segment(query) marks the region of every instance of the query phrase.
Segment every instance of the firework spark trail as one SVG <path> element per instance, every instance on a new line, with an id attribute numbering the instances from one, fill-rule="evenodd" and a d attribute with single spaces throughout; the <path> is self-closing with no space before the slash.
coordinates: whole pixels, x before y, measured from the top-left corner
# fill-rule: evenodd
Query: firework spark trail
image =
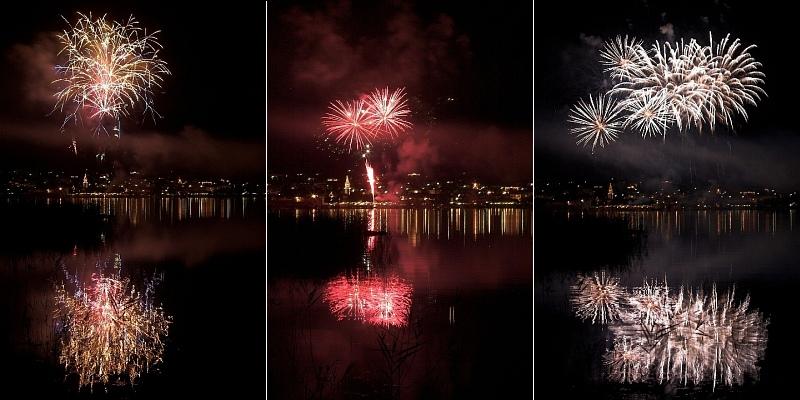
<path id="1" fill-rule="evenodd" d="M 747 121 L 748 117 L 746 106 L 755 106 L 767 94 L 763 88 L 765 75 L 760 69 L 763 65 L 754 59 L 750 53 L 755 45 L 744 47 L 738 39 L 731 41 L 730 34 L 716 44 L 709 33 L 709 45 L 702 45 L 695 39 L 670 43 L 655 42 L 650 48 L 645 48 L 640 40 L 618 37 L 614 40 L 608 41 L 600 52 L 601 62 L 615 83 L 608 95 L 619 100 L 627 116 L 623 129 L 629 128 L 640 132 L 643 137 L 651 136 L 658 132 L 664 134 L 674 125 L 681 132 L 692 127 L 700 131 L 707 129 L 713 132 L 718 125 L 732 127 L 737 114 Z M 569 122 L 574 124 L 573 133 L 579 133 L 577 144 L 585 146 L 592 137 L 601 138 L 604 125 L 600 105 L 594 104 L 591 99 L 589 105 L 581 100 L 573 109 Z M 601 145 L 614 140 L 622 129 L 618 129 Z"/>
<path id="2" fill-rule="evenodd" d="M 386 277 L 373 276 L 361 277 L 357 273 L 355 277 L 343 275 L 336 277 L 327 284 L 324 292 L 323 299 L 329 306 L 331 312 L 339 320 L 354 320 L 373 325 L 387 326 L 403 326 L 407 324 L 411 305 L 413 288 L 411 284 L 393 274 Z"/>
<path id="3" fill-rule="evenodd" d="M 570 111 L 568 122 L 576 125 L 569 130 L 578 137 L 577 143 L 585 146 L 591 143 L 593 152 L 598 143 L 601 147 L 617 139 L 623 124 L 623 120 L 621 115 L 622 109 L 615 100 L 611 99 L 609 95 L 598 95 L 595 99 L 590 95 L 588 103 L 582 99 Z"/>
<path id="4" fill-rule="evenodd" d="M 124 23 L 106 20 L 105 16 L 97 18 L 79 13 L 77 22 L 58 36 L 63 47 L 58 54 L 66 56 L 66 64 L 56 66 L 57 71 L 64 76 L 53 83 L 65 85 L 63 89 L 57 91 L 55 108 L 67 114 L 62 127 L 71 119 L 77 121 L 82 118 L 97 121 L 96 134 L 101 130 L 108 132 L 103 120 L 110 119 L 114 125 L 112 129 L 117 137 L 120 133 L 120 119 L 131 115 L 132 111 L 142 105 L 144 114 L 150 113 L 154 119 L 158 114 L 154 108 L 153 91 L 161 87 L 164 77 L 170 74 L 166 62 L 159 58 L 160 44 L 157 40 L 158 31 L 148 34 L 132 16 Z"/>
<path id="5" fill-rule="evenodd" d="M 645 280 L 644 284 L 627 292 L 622 289 L 619 318 L 608 325 L 615 343 L 604 357 L 609 379 L 623 383 L 646 382 L 654 378 L 660 383 L 671 382 L 686 385 L 710 382 L 713 386 L 743 384 L 748 376 L 758 379 L 759 368 L 756 364 L 764 357 L 767 341 L 766 319 L 759 311 L 749 309 L 749 296 L 737 304 L 734 290 L 719 296 L 714 284 L 709 294 L 699 290 L 683 290 L 671 291 L 667 284 Z M 582 283 L 587 277 L 579 277 L 579 284 L 573 289 L 572 302 L 579 304 L 586 304 L 578 298 L 592 298 L 596 289 Z M 575 315 L 586 320 L 586 312 L 577 307 Z M 586 293 L 580 293 L 579 287 L 586 287 Z M 605 279 L 595 274 L 595 280 Z"/>
<path id="6" fill-rule="evenodd" d="M 131 384 L 153 365 L 161 362 L 170 320 L 161 307 L 152 304 L 151 293 L 152 289 L 148 284 L 143 297 L 130 283 L 129 279 L 120 277 L 119 268 L 115 266 L 115 274 L 106 274 L 101 271 L 92 275 L 92 283 L 87 287 L 78 283 L 77 278 L 67 275 L 67 280 L 72 280 L 76 287 L 74 291 L 69 291 L 63 283 L 56 288 L 57 315 L 63 326 L 59 360 L 69 372 L 75 372 L 79 378 L 79 387 L 90 386 L 99 383 L 108 384 L 111 378 L 126 376 Z M 118 256 L 114 265 L 121 263 Z"/>

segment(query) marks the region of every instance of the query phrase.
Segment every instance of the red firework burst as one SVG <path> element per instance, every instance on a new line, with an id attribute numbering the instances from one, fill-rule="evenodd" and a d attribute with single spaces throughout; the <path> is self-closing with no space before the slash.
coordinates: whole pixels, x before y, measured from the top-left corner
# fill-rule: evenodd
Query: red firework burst
<path id="1" fill-rule="evenodd" d="M 367 106 L 363 100 L 356 100 L 349 102 L 342 102 L 337 100 L 329 105 L 330 112 L 325 114 L 322 119 L 322 122 L 325 127 L 328 134 L 334 137 L 337 143 L 346 144 L 349 150 L 355 149 L 358 150 L 370 144 L 370 139 L 375 137 L 375 133 L 368 118 Z"/>
<path id="2" fill-rule="evenodd" d="M 404 132 L 412 126 L 406 119 L 410 115 L 410 111 L 406 104 L 404 88 L 397 89 L 390 94 L 388 87 L 382 90 L 376 88 L 367 99 L 368 108 L 367 109 L 368 120 L 375 132 L 375 136 L 385 136 L 390 139 Z"/>

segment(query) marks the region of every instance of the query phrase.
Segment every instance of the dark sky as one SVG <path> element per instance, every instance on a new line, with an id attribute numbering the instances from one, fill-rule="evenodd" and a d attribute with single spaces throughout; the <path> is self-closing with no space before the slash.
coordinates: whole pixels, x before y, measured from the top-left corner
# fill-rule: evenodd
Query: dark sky
<path id="1" fill-rule="evenodd" d="M 411 171 L 434 176 L 451 176 L 462 173 L 499 182 L 531 180 L 532 68 L 532 11 L 529 2 L 511 2 L 502 6 L 493 3 L 406 1 L 330 1 L 299 5 L 288 2 L 270 3 L 268 20 L 268 168 L 270 172 L 328 172 L 335 176 L 358 166 L 358 154 L 340 155 L 319 146 L 322 129 L 320 119 L 333 99 L 348 100 L 379 87 L 405 87 L 413 113 L 414 130 L 394 143 L 380 149 L 375 157 L 381 176 L 400 176 Z"/>
<path id="2" fill-rule="evenodd" d="M 794 56 L 796 15 L 792 9 L 777 3 L 761 5 L 748 2 L 703 1 L 621 1 L 617 2 L 554 2 L 552 7 L 537 9 L 535 16 L 535 129 L 534 148 L 536 179 L 573 177 L 605 180 L 617 178 L 651 181 L 670 179 L 684 182 L 717 182 L 731 186 L 752 187 L 775 187 L 786 190 L 800 187 L 796 171 L 800 168 L 800 135 L 796 109 L 798 88 L 797 63 Z M 750 52 L 764 67 L 767 97 L 756 107 L 748 107 L 749 121 L 737 119 L 733 130 L 719 130 L 712 135 L 691 130 L 685 135 L 671 134 L 665 139 L 643 139 L 635 134 L 626 134 L 617 142 L 592 154 L 589 149 L 577 148 L 566 124 L 568 108 L 581 97 L 600 91 L 609 84 L 599 63 L 598 44 L 617 35 L 633 35 L 649 43 L 666 40 L 671 32 L 674 38 L 697 38 L 701 44 L 707 44 L 709 31 L 714 35 L 715 41 L 729 34 L 757 47 Z"/>
<path id="3" fill-rule="evenodd" d="M 4 10 L 4 26 L 0 33 L 0 156 L 0 168 L 55 167 L 67 170 L 111 166 L 118 169 L 138 168 L 157 175 L 173 171 L 206 176 L 264 177 L 265 156 L 264 115 L 265 106 L 264 5 L 259 2 L 243 3 L 229 6 L 205 2 L 194 3 L 190 6 L 169 6 L 162 2 L 117 2 L 29 2 L 15 5 L 18 10 Z M 59 132 L 63 114 L 49 114 L 54 104 L 50 82 L 55 76 L 52 68 L 59 47 L 54 38 L 55 32 L 68 28 L 61 15 L 74 22 L 78 11 L 95 15 L 107 14 L 110 19 L 125 20 L 132 14 L 148 32 L 160 29 L 159 41 L 164 47 L 161 55 L 173 74 L 167 77 L 162 91 L 155 95 L 156 110 L 164 117 L 155 122 L 139 115 L 122 121 L 122 138 L 118 140 L 92 136 L 89 131 L 74 127 L 64 134 Z M 77 157 L 67 150 L 73 134 L 77 138 L 79 153 Z M 107 151 L 107 165 L 97 165 L 95 155 L 99 151 Z"/>

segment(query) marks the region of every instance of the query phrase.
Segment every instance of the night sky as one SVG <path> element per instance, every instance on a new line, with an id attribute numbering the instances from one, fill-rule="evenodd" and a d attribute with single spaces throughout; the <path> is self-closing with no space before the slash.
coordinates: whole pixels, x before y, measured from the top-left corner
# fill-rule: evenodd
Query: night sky
<path id="1" fill-rule="evenodd" d="M 330 101 L 337 99 L 348 100 L 379 87 L 406 87 L 413 114 L 414 129 L 395 144 L 378 149 L 375 156 L 380 175 L 391 178 L 412 172 L 441 177 L 468 175 L 497 182 L 526 182 L 532 178 L 532 96 L 532 33 L 531 5 L 521 2 L 505 5 L 463 2 L 404 2 L 333 1 L 300 6 L 287 2 L 268 5 L 268 169 L 270 173 L 325 172 L 337 176 L 358 165 L 358 154 L 340 155 L 320 145 L 323 130 L 320 121 Z"/>
<path id="2" fill-rule="evenodd" d="M 796 16 L 791 9 L 774 4 L 769 9 L 756 4 L 719 1 L 698 2 L 692 1 L 620 1 L 613 4 L 605 2 L 554 2 L 552 7 L 537 9 L 535 16 L 535 122 L 534 155 L 537 180 L 573 178 L 603 180 L 614 178 L 656 182 L 668 179 L 686 184 L 715 182 L 732 187 L 771 187 L 783 190 L 800 189 L 796 171 L 800 168 L 798 122 L 796 108 L 798 91 L 797 66 L 794 56 Z M 684 135 L 669 132 L 666 139 L 643 139 L 637 134 L 627 133 L 615 143 L 592 154 L 589 148 L 577 148 L 566 123 L 568 108 L 579 99 L 608 88 L 610 81 L 603 74 L 598 52 L 602 42 L 619 34 L 635 36 L 648 42 L 697 38 L 701 44 L 707 44 L 709 31 L 714 34 L 715 42 L 729 33 L 745 43 L 758 45 L 750 53 L 762 63 L 766 78 L 765 88 L 768 95 L 757 107 L 748 107 L 749 121 L 736 118 L 733 130 L 718 129 L 713 135 L 690 130 Z"/>
<path id="3" fill-rule="evenodd" d="M 69 171 L 90 168 L 124 170 L 137 169 L 156 175 L 164 175 L 170 172 L 202 176 L 256 178 L 264 176 L 265 155 L 264 120 L 264 4 L 257 2 L 227 7 L 206 3 L 177 7 L 165 7 L 163 2 L 124 2 L 25 3 L 15 11 L 4 11 L 4 25 L 0 35 L 0 168 L 57 168 Z M 64 114 L 57 112 L 50 115 L 54 102 L 52 80 L 57 78 L 53 69 L 59 47 L 54 34 L 68 27 L 62 16 L 74 23 L 78 11 L 95 15 L 107 14 L 110 19 L 125 20 L 132 14 L 148 32 L 160 29 L 159 40 L 164 48 L 161 54 L 173 74 L 166 78 L 163 90 L 155 95 L 156 110 L 164 117 L 154 122 L 138 113 L 122 122 L 122 138 L 93 137 L 90 130 L 68 124 L 68 132 L 59 133 Z M 73 135 L 77 138 L 79 153 L 77 157 L 68 150 Z M 105 151 L 106 163 L 97 164 L 95 154 Z"/>

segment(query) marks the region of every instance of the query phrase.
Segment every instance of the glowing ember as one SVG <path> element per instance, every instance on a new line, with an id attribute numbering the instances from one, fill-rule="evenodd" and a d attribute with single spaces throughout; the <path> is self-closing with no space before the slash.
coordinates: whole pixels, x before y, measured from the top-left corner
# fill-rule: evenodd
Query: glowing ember
<path id="1" fill-rule="evenodd" d="M 71 119 L 77 120 L 81 118 L 94 119 L 97 123 L 96 133 L 101 129 L 108 132 L 103 123 L 107 119 L 112 121 L 115 136 L 120 136 L 120 118 L 128 115 L 141 104 L 145 113 L 157 114 L 153 107 L 153 91 L 161 86 L 163 76 L 171 74 L 166 64 L 158 55 L 161 47 L 156 38 L 157 31 L 149 34 L 138 26 L 138 22 L 131 16 L 127 22 L 106 21 L 105 16 L 96 19 L 89 15 L 78 14 L 80 19 L 58 37 L 63 47 L 60 54 L 66 54 L 66 64 L 57 66 L 57 70 L 65 76 L 55 82 L 66 86 L 55 94 L 57 109 L 69 108 L 64 124 Z"/>
<path id="2" fill-rule="evenodd" d="M 354 320 L 373 325 L 392 326 L 406 326 L 411 305 L 413 288 L 410 284 L 395 275 L 384 277 L 369 276 L 362 279 L 357 273 L 355 277 L 349 277 L 342 275 L 330 281 L 325 288 L 324 300 L 329 306 L 332 313 L 340 320 Z"/>
<path id="3" fill-rule="evenodd" d="M 118 271 L 112 276 L 106 276 L 101 273 L 93 274 L 91 287 L 78 286 L 74 292 L 68 291 L 63 284 L 57 288 L 57 304 L 56 317 L 60 319 L 63 327 L 59 360 L 69 372 L 78 374 L 80 388 L 87 385 L 91 388 L 97 383 L 108 384 L 111 378 L 127 378 L 131 384 L 153 365 L 161 362 L 170 319 L 159 306 L 154 306 L 150 300 L 151 287 L 143 294 L 136 291 L 127 278 L 121 278 Z"/>

